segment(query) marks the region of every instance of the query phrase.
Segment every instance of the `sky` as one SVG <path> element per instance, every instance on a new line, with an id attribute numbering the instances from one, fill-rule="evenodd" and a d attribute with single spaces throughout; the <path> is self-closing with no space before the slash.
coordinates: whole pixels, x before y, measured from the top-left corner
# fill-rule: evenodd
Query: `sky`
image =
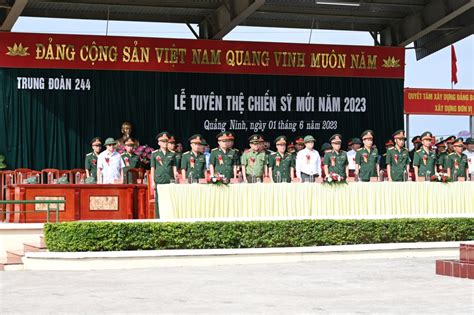
<path id="1" fill-rule="evenodd" d="M 196 38 L 185 24 L 112 21 L 57 19 L 20 17 L 13 28 L 13 32 L 99 35 L 176 38 Z M 238 26 L 223 39 L 226 40 L 273 42 L 327 44 L 362 45 L 373 45 L 373 38 L 366 32 L 358 32 L 302 29 L 271 28 Z M 445 48 L 419 61 L 416 60 L 415 51 L 408 46 L 406 50 L 405 61 L 405 87 L 420 88 L 432 88 L 451 89 L 451 58 L 450 47 Z M 469 117 L 457 116 L 440 116 L 410 115 L 409 132 L 410 137 L 428 130 L 438 137 L 453 135 L 469 131 Z M 453 88 L 458 89 L 474 89 L 474 36 L 472 35 L 454 44 L 456 50 L 458 83 Z M 192 26 L 198 32 L 197 25 Z"/>

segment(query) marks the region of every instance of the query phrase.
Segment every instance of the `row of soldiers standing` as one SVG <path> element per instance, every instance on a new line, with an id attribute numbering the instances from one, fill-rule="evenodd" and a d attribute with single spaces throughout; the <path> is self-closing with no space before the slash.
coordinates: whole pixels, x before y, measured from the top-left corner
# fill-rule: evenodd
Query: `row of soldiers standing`
<path id="1" fill-rule="evenodd" d="M 290 150 L 286 136 L 280 136 L 275 139 L 276 153 L 263 148 L 264 137 L 258 134 L 252 135 L 249 139 L 250 148 L 242 153 L 233 147 L 235 136 L 230 132 L 222 132 L 217 135 L 218 147 L 211 151 L 207 160 L 203 148 L 206 143 L 201 135 L 196 134 L 189 138 L 191 150 L 181 155 L 171 150 L 169 144 L 175 142 L 174 138 L 169 132 L 162 132 L 157 135 L 156 139 L 160 148 L 152 152 L 150 161 L 152 178 L 152 185 L 169 183 L 176 180 L 179 175 L 192 182 L 205 177 L 208 163 L 211 176 L 222 176 L 228 179 L 242 177 L 243 181 L 251 183 L 261 181 L 267 176 L 275 182 L 290 182 L 296 177 L 304 181 L 313 181 L 323 173 L 328 174 L 334 173 L 344 178 L 349 177 L 353 163 L 355 176 L 361 181 L 368 181 L 373 177 L 378 177 L 380 173 L 380 154 L 373 144 L 374 132 L 366 129 L 361 135 L 362 142 L 357 137 L 351 140 L 352 144 L 362 144 L 360 148 L 346 152 L 341 149 L 342 137 L 339 133 L 329 139 L 330 145 L 326 147 L 322 162 L 318 151 L 314 149 L 315 139 L 310 135 L 296 141 L 301 147 L 296 150 Z M 384 161 L 386 163 L 388 179 L 392 181 L 406 181 L 412 164 L 416 178 L 433 176 L 437 171 L 445 171 L 454 179 L 468 176 L 468 157 L 462 152 L 464 145 L 474 145 L 473 138 L 468 138 L 465 144 L 461 138 L 452 139 L 453 152 L 441 152 L 437 154 L 432 148 L 433 134 L 427 131 L 414 139 L 414 143 L 420 143 L 420 147 L 410 152 L 405 148 L 406 137 L 404 130 L 397 130 L 393 135 L 393 146 L 387 148 Z M 122 154 L 126 167 L 131 168 L 136 166 L 136 159 L 130 150 Z M 90 154 L 86 158 L 86 171 L 93 173 L 91 163 L 87 161 Z M 130 139 L 125 143 L 126 147 L 133 147 L 134 140 Z M 439 143 L 438 148 L 444 145 Z"/>

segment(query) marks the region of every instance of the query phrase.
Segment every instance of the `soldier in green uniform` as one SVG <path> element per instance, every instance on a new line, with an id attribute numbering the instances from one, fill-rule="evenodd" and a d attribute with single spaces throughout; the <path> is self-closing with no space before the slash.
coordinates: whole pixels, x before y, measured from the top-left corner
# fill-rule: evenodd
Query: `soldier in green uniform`
<path id="1" fill-rule="evenodd" d="M 85 168 L 87 181 L 93 183 L 97 182 L 97 165 L 98 155 L 100 154 L 102 146 L 102 142 L 100 137 L 94 137 L 90 142 L 93 151 L 85 155 Z"/>
<path id="2" fill-rule="evenodd" d="M 234 143 L 235 137 L 234 133 L 230 132 L 227 132 L 228 142 L 227 140 L 228 147 L 229 149 L 234 151 L 234 165 L 236 165 L 237 173 L 240 171 L 241 157 L 241 153 L 238 148 L 234 148 Z"/>
<path id="3" fill-rule="evenodd" d="M 212 150 L 210 156 L 209 163 L 209 167 L 211 176 L 221 175 L 228 179 L 237 178 L 237 166 L 235 156 L 235 151 L 229 148 L 229 141 L 233 141 L 231 134 L 224 131 L 218 134 L 217 137 L 219 147 Z"/>
<path id="4" fill-rule="evenodd" d="M 436 164 L 439 172 L 443 172 L 446 171 L 446 165 L 448 154 L 447 150 L 447 146 L 444 140 L 443 141 L 436 143 L 437 153 L 437 160 Z"/>
<path id="5" fill-rule="evenodd" d="M 127 138 L 124 142 L 125 148 L 125 152 L 121 154 L 122 159 L 124 162 L 125 166 L 123 169 L 124 179 L 123 183 L 131 183 L 133 178 L 129 178 L 128 173 L 129 169 L 138 167 L 139 161 L 139 160 L 138 156 L 134 153 L 135 141 L 131 138 Z"/>
<path id="6" fill-rule="evenodd" d="M 405 147 L 406 136 L 404 130 L 397 130 L 393 135 L 393 137 L 396 145 L 388 149 L 386 157 L 387 172 L 389 181 L 405 181 L 407 176 L 409 172 L 410 163 L 409 152 Z"/>
<path id="7" fill-rule="evenodd" d="M 269 175 L 273 182 L 277 183 L 281 182 L 285 182 L 290 183 L 293 177 L 295 165 L 295 160 L 294 156 L 286 151 L 286 147 L 287 139 L 285 136 L 280 136 L 275 139 L 275 143 L 277 151 L 271 154 L 268 158 Z"/>
<path id="8" fill-rule="evenodd" d="M 447 146 L 447 151 L 448 155 L 454 152 L 454 149 L 453 144 L 456 139 L 457 138 L 453 135 L 451 136 L 450 136 L 445 139 Z"/>
<path id="9" fill-rule="evenodd" d="M 387 154 L 389 149 L 394 147 L 395 144 L 394 143 L 392 139 L 390 139 L 385 142 L 385 152 L 382 156 L 379 162 L 380 168 L 382 170 L 386 169 L 387 167 L 386 160 Z"/>
<path id="10" fill-rule="evenodd" d="M 176 151 L 177 146 L 176 145 L 176 140 L 174 135 L 170 134 L 170 136 L 168 142 L 168 151 L 169 151 L 174 154 L 175 158 L 175 163 L 177 171 L 175 175 L 173 176 L 178 177 L 178 171 L 181 165 L 181 162 L 182 154 Z"/>
<path id="11" fill-rule="evenodd" d="M 378 155 L 378 150 L 375 148 L 373 148 L 373 136 L 374 134 L 372 130 L 367 130 L 362 133 L 361 137 L 363 142 L 363 147 L 358 149 L 356 153 L 356 175 L 360 180 L 365 182 L 370 181 L 370 177 L 378 177 L 379 172 Z"/>
<path id="12" fill-rule="evenodd" d="M 296 154 L 300 151 L 304 149 L 305 148 L 304 139 L 303 137 L 299 136 L 298 135 L 295 139 L 294 143 L 296 152 Z"/>
<path id="13" fill-rule="evenodd" d="M 413 149 L 409 151 L 409 157 L 411 161 L 410 166 L 413 167 L 414 156 L 416 151 L 419 150 L 422 144 L 421 138 L 420 136 L 416 136 L 412 138 Z"/>
<path id="14" fill-rule="evenodd" d="M 250 150 L 244 152 L 241 158 L 241 163 L 242 171 L 244 182 L 253 183 L 258 181 L 262 182 L 267 161 L 267 155 L 264 150 L 263 144 L 264 140 L 262 136 L 258 134 L 255 134 L 249 137 Z"/>
<path id="15" fill-rule="evenodd" d="M 320 155 L 322 158 L 323 159 L 326 153 L 332 152 L 333 149 L 330 143 L 329 143 L 326 142 L 321 145 L 321 151 L 320 149 L 321 154 Z"/>
<path id="16" fill-rule="evenodd" d="M 205 156 L 202 152 L 202 143 L 203 137 L 199 134 L 195 134 L 189 138 L 191 150 L 184 153 L 181 160 L 181 170 L 183 178 L 188 179 L 189 182 L 195 182 L 205 177 L 206 165 L 206 161 Z"/>
<path id="17" fill-rule="evenodd" d="M 344 178 L 348 178 L 348 160 L 346 152 L 347 151 L 341 150 L 342 142 L 342 136 L 339 134 L 334 134 L 329 140 L 332 146 L 332 150 L 324 154 L 324 170 L 327 177 L 329 174 L 334 173 Z"/>
<path id="18" fill-rule="evenodd" d="M 435 171 L 436 155 L 435 151 L 431 149 L 431 144 L 433 137 L 431 132 L 427 131 L 421 135 L 422 147 L 415 152 L 413 164 L 415 172 L 415 175 L 417 182 L 420 177 L 424 177 L 429 180 Z"/>
<path id="19" fill-rule="evenodd" d="M 464 177 L 466 180 L 468 177 L 468 160 L 467 155 L 463 153 L 464 148 L 463 143 L 463 139 L 458 137 L 453 143 L 453 147 L 454 151 L 448 155 L 447 162 L 447 166 L 448 176 L 452 178 L 455 181 L 457 181 L 459 177 Z"/>
<path id="20" fill-rule="evenodd" d="M 170 138 L 170 134 L 167 132 L 161 132 L 156 137 L 158 144 L 160 148 L 152 152 L 151 159 L 151 174 L 153 174 L 152 179 L 152 188 L 155 189 L 155 184 L 169 184 L 172 179 L 176 180 L 175 174 L 177 173 L 176 166 L 176 161 L 175 154 L 168 150 L 168 142 Z"/>

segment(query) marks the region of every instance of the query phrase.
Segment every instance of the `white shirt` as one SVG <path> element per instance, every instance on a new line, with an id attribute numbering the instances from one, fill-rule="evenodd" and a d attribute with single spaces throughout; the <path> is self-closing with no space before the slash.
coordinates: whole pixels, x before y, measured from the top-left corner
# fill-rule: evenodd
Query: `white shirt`
<path id="1" fill-rule="evenodd" d="M 355 159 L 356 155 L 356 151 L 352 149 L 353 150 L 348 151 L 347 153 L 348 165 L 348 169 L 351 170 L 355 170 L 356 166 Z"/>
<path id="2" fill-rule="evenodd" d="M 321 159 L 318 151 L 313 149 L 311 151 L 306 148 L 297 153 L 296 162 L 296 173 L 298 178 L 301 178 L 301 173 L 304 173 L 308 175 L 312 175 L 321 174 Z M 307 155 L 309 157 L 309 161 L 308 159 Z"/>
<path id="3" fill-rule="evenodd" d="M 468 174 L 474 173 L 474 151 L 472 152 L 465 150 L 463 153 L 467 156 L 469 169 Z"/>
<path id="4" fill-rule="evenodd" d="M 108 153 L 110 152 L 106 150 L 99 154 L 98 158 L 97 167 L 101 170 L 101 174 L 102 182 L 100 183 L 107 184 L 112 184 L 121 179 L 121 171 L 125 166 L 120 154 L 115 151 L 112 153 Z M 106 160 L 108 157 L 108 162 Z"/>

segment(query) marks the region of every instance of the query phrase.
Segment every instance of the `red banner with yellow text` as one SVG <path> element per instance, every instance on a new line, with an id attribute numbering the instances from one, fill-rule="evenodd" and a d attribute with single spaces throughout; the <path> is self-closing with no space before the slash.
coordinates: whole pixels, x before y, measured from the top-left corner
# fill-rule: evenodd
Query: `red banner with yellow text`
<path id="1" fill-rule="evenodd" d="M 314 76 L 393 78 L 404 79 L 404 48 L 390 47 L 296 44 L 253 42 L 149 38 L 103 36 L 62 35 L 11 33 L 0 33 L 0 67 L 19 68 L 78 69 L 174 72 L 213 73 L 256 74 Z"/>
<path id="2" fill-rule="evenodd" d="M 411 88 L 404 88 L 404 114 L 411 114 L 434 115 L 455 115 L 474 116 L 474 90 L 425 89 Z"/>

